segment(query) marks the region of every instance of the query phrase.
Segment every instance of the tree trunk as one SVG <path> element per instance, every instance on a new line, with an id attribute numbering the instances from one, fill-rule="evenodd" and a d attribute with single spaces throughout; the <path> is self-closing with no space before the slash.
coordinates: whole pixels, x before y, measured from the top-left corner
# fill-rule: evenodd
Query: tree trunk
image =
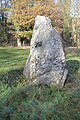
<path id="1" fill-rule="evenodd" d="M 79 44 L 79 40 L 78 27 L 78 19 L 77 18 L 73 18 L 72 21 L 72 25 L 73 35 L 74 43 L 76 43 L 76 47 L 78 48 Z"/>
<path id="2" fill-rule="evenodd" d="M 20 47 L 21 47 L 21 43 L 20 39 L 17 39 L 17 46 Z"/>
<path id="3" fill-rule="evenodd" d="M 78 19 L 76 17 L 76 29 L 75 27 L 76 35 L 76 46 L 78 49 L 79 44 L 78 35 Z"/>

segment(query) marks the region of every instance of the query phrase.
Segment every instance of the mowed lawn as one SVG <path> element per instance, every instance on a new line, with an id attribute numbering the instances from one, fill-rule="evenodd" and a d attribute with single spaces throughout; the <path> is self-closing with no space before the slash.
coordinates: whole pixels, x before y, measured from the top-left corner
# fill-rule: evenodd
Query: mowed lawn
<path id="1" fill-rule="evenodd" d="M 10 48 L 9 47 L 7 48 L 0 48 L 0 80 L 6 82 L 10 82 L 8 83 L 12 82 L 13 85 L 13 82 L 18 80 L 22 75 L 23 77 L 22 72 L 23 74 L 23 69 L 25 65 L 27 58 L 29 54 L 29 49 L 25 50 L 27 49 Z"/>
<path id="2" fill-rule="evenodd" d="M 23 77 L 23 72 L 24 66 L 28 57 L 29 53 L 29 49 L 16 48 L 12 48 L 6 47 L 5 48 L 1 47 L 0 50 L 0 120 L 80 120 L 80 49 L 77 50 L 76 48 L 66 48 L 66 57 L 67 67 L 69 71 L 68 77 L 65 85 L 63 89 L 56 88 L 54 87 L 42 86 L 38 86 L 28 85 L 28 83 L 24 76 Z"/>
<path id="3" fill-rule="evenodd" d="M 29 54 L 29 49 L 25 50 L 27 49 L 10 48 L 9 47 L 7 48 L 0 48 L 0 74 L 1 72 L 5 73 L 11 70 L 17 69 L 23 67 L 23 65 L 24 65 L 27 58 Z"/>

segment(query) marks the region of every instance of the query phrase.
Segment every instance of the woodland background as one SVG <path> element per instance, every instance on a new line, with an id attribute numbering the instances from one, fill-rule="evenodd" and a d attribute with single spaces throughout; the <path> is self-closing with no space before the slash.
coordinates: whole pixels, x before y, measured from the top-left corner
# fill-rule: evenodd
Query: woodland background
<path id="1" fill-rule="evenodd" d="M 48 17 L 52 20 L 52 24 L 60 33 L 63 38 L 63 41 L 69 46 L 76 46 L 78 49 L 78 47 L 80 43 L 80 7 L 80 1 L 78 0 L 77 1 L 73 0 L 23 0 L 0 0 L 0 37 L 0 46 L 20 46 L 29 45 L 32 34 L 32 32 L 34 24 L 34 20 L 37 15 L 43 15 Z"/>

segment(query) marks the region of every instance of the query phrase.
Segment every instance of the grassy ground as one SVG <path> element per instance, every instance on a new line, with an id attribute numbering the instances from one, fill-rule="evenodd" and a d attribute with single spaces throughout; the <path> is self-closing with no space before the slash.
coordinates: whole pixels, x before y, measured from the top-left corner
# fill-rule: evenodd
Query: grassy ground
<path id="1" fill-rule="evenodd" d="M 0 120 L 80 120 L 80 87 L 79 83 L 80 81 L 80 49 L 78 50 L 77 50 L 74 48 L 70 48 L 66 49 L 66 55 L 67 67 L 69 70 L 68 78 L 66 82 L 65 86 L 63 89 L 53 88 L 55 87 L 39 86 L 35 86 L 29 85 L 23 75 L 23 68 L 25 64 L 27 58 L 29 54 L 29 50 L 24 49 L 10 48 L 0 48 Z"/>
<path id="2" fill-rule="evenodd" d="M 12 48 L 0 48 L 0 80 L 6 82 L 10 83 L 11 84 L 16 83 L 17 79 L 18 81 L 20 77 L 24 77 L 22 75 L 23 68 L 25 64 L 27 58 L 29 54 L 29 50 L 22 49 Z"/>

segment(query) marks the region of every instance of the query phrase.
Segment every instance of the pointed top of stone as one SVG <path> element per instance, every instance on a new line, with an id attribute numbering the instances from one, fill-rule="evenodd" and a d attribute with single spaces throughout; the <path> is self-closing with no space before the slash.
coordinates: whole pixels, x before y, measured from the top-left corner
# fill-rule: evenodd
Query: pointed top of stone
<path id="1" fill-rule="evenodd" d="M 44 16 L 40 16 L 38 15 L 35 19 L 35 24 L 34 29 L 36 29 L 41 25 L 46 25 L 46 24 L 52 28 L 51 21 L 49 18 Z"/>

